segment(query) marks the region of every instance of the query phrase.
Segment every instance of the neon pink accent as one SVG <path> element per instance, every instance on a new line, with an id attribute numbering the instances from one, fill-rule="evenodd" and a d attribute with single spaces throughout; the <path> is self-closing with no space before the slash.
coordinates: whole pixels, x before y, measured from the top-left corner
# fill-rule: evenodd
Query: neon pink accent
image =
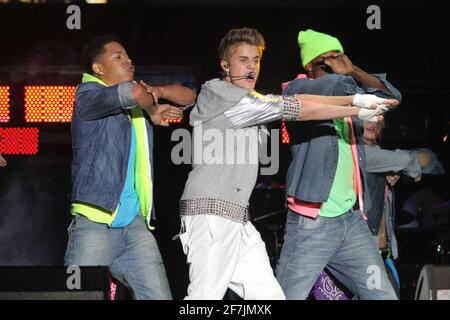
<path id="1" fill-rule="evenodd" d="M 363 193 L 363 187 L 361 177 L 358 158 L 359 160 L 358 153 L 356 143 L 356 139 L 354 134 L 353 125 L 352 121 L 350 117 L 345 117 L 349 127 L 349 135 L 352 153 L 354 165 L 353 169 L 353 180 L 354 184 L 353 187 L 355 191 L 358 196 L 359 207 L 362 213 L 365 220 L 368 220 L 364 212 Z"/>
<path id="2" fill-rule="evenodd" d="M 384 199 L 384 203 L 386 203 L 390 189 L 390 186 L 386 183 L 385 182 L 385 186 Z"/>
<path id="3" fill-rule="evenodd" d="M 321 206 L 321 203 L 305 202 L 288 195 L 287 200 L 289 209 L 295 212 L 304 216 L 310 217 L 316 219 L 319 214 Z"/>
<path id="4" fill-rule="evenodd" d="M 117 286 L 110 278 L 110 300 L 115 300 L 116 293 L 117 287 Z"/>
<path id="5" fill-rule="evenodd" d="M 285 90 L 288 85 L 292 80 L 290 81 L 288 81 L 281 84 L 282 90 L 283 91 Z M 293 80 L 307 78 L 307 75 L 303 74 L 298 74 L 296 78 Z"/>

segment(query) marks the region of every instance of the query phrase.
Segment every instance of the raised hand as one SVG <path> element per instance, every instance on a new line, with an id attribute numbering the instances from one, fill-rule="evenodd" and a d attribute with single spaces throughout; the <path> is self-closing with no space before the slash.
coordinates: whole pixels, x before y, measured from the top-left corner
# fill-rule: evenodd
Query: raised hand
<path id="1" fill-rule="evenodd" d="M 335 53 L 331 52 L 323 55 L 324 60 L 323 63 L 330 67 L 333 72 L 337 74 L 346 75 L 348 75 L 354 71 L 356 67 L 353 64 L 350 60 L 345 54 L 341 53 Z"/>

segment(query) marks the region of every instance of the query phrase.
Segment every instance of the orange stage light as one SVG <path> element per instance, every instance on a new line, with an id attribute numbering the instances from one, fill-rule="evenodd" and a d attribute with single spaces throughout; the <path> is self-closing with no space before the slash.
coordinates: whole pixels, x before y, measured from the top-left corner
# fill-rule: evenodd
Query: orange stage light
<path id="1" fill-rule="evenodd" d="M 25 86 L 25 122 L 71 122 L 72 116 L 74 98 L 76 87 L 74 86 Z"/>
<path id="2" fill-rule="evenodd" d="M 163 121 L 170 123 L 181 123 L 183 118 L 181 117 L 176 119 L 171 119 L 165 120 Z"/>
<path id="3" fill-rule="evenodd" d="M 290 138 L 287 130 L 286 125 L 284 121 L 282 121 L 281 125 L 282 139 L 282 143 L 285 144 L 289 144 L 290 142 Z"/>
<path id="4" fill-rule="evenodd" d="M 10 87 L 8 86 L 0 86 L 0 122 L 3 123 L 9 122 L 10 118 L 9 114 L 10 110 Z"/>

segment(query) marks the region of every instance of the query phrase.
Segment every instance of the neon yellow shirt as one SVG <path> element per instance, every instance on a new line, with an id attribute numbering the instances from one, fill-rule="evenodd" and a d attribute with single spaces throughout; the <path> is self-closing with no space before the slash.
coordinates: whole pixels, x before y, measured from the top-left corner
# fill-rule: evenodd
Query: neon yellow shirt
<path id="1" fill-rule="evenodd" d="M 146 130 L 145 118 L 141 109 L 137 107 L 131 109 L 132 124 L 136 131 L 137 140 L 135 166 L 135 186 L 140 205 L 140 210 L 142 214 L 146 219 L 149 229 L 155 229 L 150 224 L 152 205 L 152 195 L 153 191 L 151 165 L 149 159 L 148 136 Z M 108 211 L 100 207 L 88 203 L 78 202 L 72 202 L 71 209 L 72 214 L 80 214 L 95 222 L 111 225 L 117 213 L 117 209 L 113 212 Z M 102 85 L 107 86 L 103 81 L 89 74 L 85 73 L 83 75 L 82 82 L 96 82 Z"/>

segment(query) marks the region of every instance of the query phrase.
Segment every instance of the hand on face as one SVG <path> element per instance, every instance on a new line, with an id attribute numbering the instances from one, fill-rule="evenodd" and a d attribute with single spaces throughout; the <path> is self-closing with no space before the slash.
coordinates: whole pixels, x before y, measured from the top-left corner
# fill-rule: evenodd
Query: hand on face
<path id="1" fill-rule="evenodd" d="M 346 75 L 348 75 L 352 73 L 355 69 L 355 67 L 348 57 L 344 54 L 339 52 L 329 52 L 322 55 L 323 59 L 323 63 L 330 67 L 333 72 L 337 74 Z"/>

